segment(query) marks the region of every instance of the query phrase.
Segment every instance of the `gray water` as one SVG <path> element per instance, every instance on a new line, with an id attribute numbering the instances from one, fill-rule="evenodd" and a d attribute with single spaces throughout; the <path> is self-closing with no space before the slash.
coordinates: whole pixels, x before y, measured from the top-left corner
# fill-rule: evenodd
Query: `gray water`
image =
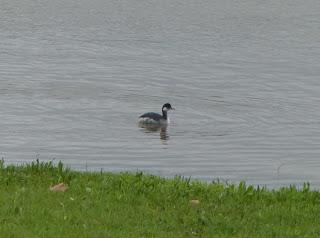
<path id="1" fill-rule="evenodd" d="M 149 1 L 145 0 L 24 0 L 0 0 L 0 153 L 7 163 L 21 163 L 38 159 L 60 161 L 77 170 L 134 171 L 140 170 L 163 176 L 181 175 L 208 181 L 218 179 L 234 182 L 244 180 L 251 184 L 260 184 L 272 187 L 309 182 L 316 187 L 320 187 L 320 19 L 320 0 L 270 0 L 218 1 L 174 0 Z M 148 131 L 137 126 L 137 119 L 140 114 L 150 111 L 160 112 L 162 104 L 170 102 L 177 110 L 170 114 L 171 123 L 166 132 Z"/>

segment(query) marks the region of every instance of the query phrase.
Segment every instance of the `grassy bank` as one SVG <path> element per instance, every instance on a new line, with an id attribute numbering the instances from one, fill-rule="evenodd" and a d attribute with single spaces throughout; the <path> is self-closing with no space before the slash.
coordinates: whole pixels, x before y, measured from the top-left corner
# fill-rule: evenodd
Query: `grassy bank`
<path id="1" fill-rule="evenodd" d="M 36 162 L 23 166 L 5 166 L 0 163 L 0 231 L 1 237 L 128 237 L 320 237 L 320 193 L 309 190 L 308 186 L 299 191 L 294 188 L 285 188 L 275 191 L 269 191 L 265 189 L 256 189 L 242 184 L 235 186 L 216 183 L 210 184 L 189 181 L 181 178 L 165 179 L 159 177 L 141 174 L 84 173 L 64 169 L 62 165 L 54 166 L 50 163 L 43 163 Z M 51 192 L 48 187 L 61 182 L 67 184 L 70 188 L 65 192 Z"/>

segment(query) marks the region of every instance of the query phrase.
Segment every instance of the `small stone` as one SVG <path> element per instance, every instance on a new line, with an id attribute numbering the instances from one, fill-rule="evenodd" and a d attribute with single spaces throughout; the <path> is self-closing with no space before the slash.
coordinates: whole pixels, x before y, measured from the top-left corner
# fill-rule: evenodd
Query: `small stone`
<path id="1" fill-rule="evenodd" d="M 196 207 L 200 205 L 200 201 L 195 199 L 194 200 L 190 200 L 190 204 L 192 207 Z"/>
<path id="2" fill-rule="evenodd" d="M 66 192 L 69 188 L 68 186 L 63 183 L 58 183 L 60 184 L 57 184 L 53 186 L 52 185 L 49 189 L 51 190 L 49 191 L 58 192 Z"/>

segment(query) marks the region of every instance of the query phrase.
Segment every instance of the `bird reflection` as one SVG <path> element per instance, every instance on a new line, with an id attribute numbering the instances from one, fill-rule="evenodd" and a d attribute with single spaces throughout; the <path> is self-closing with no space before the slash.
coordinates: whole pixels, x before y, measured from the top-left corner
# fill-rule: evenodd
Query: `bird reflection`
<path id="1" fill-rule="evenodd" d="M 139 127 L 142 128 L 145 133 L 154 133 L 159 132 L 161 141 L 162 140 L 165 141 L 169 140 L 169 136 L 167 132 L 167 125 L 163 125 L 155 124 L 157 125 L 151 124 L 139 124 Z"/>

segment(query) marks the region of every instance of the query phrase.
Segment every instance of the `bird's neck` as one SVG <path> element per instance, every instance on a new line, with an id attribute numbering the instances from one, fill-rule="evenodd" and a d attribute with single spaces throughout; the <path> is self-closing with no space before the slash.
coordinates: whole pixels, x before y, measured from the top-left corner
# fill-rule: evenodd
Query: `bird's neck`
<path id="1" fill-rule="evenodd" d="M 162 114 L 164 119 L 167 120 L 167 111 L 162 110 Z"/>

